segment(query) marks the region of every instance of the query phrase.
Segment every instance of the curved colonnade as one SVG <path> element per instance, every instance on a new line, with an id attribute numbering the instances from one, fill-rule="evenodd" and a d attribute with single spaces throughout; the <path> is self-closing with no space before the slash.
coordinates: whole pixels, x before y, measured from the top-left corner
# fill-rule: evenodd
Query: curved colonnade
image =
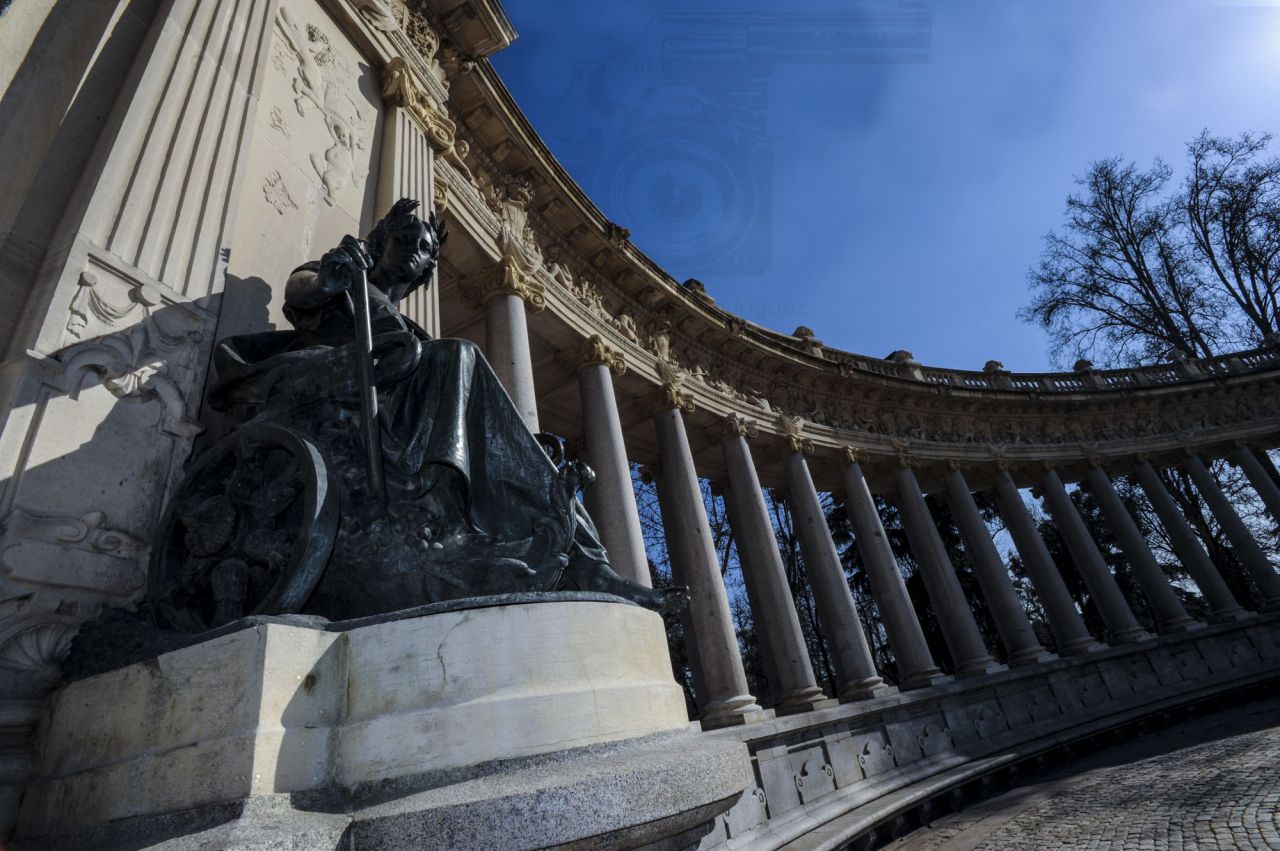
<path id="1" fill-rule="evenodd" d="M 1014 374 L 992 361 L 982 373 L 919 366 L 905 351 L 883 361 L 827 348 L 805 327 L 790 336 L 769 331 L 722 310 L 695 280 L 677 284 L 630 244 L 621 228 L 604 220 L 540 145 L 488 63 L 471 62 L 451 75 L 450 102 L 462 117 L 448 156 L 436 161 L 436 200 L 470 244 L 465 252 L 453 241 L 440 280 L 442 333 L 481 342 L 531 426 L 573 437 L 600 478 L 586 496 L 619 572 L 649 582 L 627 461 L 643 463 L 657 483 L 674 574 L 691 592 L 705 727 L 757 711 L 745 683 L 697 478 L 721 481 L 758 628 L 765 631 L 781 709 L 810 707 L 820 699 L 760 487 L 783 488 L 790 498 L 824 629 L 832 638 L 841 699 L 873 696 L 880 687 L 817 499 L 830 490 L 845 499 L 904 687 L 940 680 L 874 506 L 875 495 L 897 503 L 958 676 L 996 671 L 923 496 L 945 498 L 960 528 L 965 548 L 1011 665 L 1047 659 L 1033 632 L 971 495 L 978 490 L 994 494 L 1063 654 L 1147 638 L 1066 491 L 1075 482 L 1095 496 L 1163 633 L 1194 626 L 1113 486 L 1113 477 L 1132 476 L 1145 492 L 1218 621 L 1245 616 L 1160 480 L 1159 469 L 1177 467 L 1189 474 L 1260 591 L 1263 611 L 1280 607 L 1280 577 L 1206 467 L 1220 457 L 1240 466 L 1270 511 L 1280 512 L 1280 485 L 1264 450 L 1275 444 L 1280 406 L 1280 348 L 1129 370 L 1099 371 L 1082 362 L 1072 374 Z M 1089 635 L 1018 491 L 1029 486 L 1040 494 L 1106 624 L 1107 635 Z"/>
<path id="2" fill-rule="evenodd" d="M 34 154 L 14 174 L 16 191 L 0 203 L 0 272 L 19 298 L 0 320 L 8 335 L 0 386 L 5 629 L 0 634 L 5 719 L 0 820 L 8 824 L 35 765 L 30 736 L 78 624 L 141 596 L 152 531 L 196 438 L 212 340 L 269 326 L 281 295 L 267 282 L 292 268 L 279 240 L 310 244 L 375 220 L 401 195 L 428 199 L 451 227 L 436 286 L 412 295 L 406 311 L 431 333 L 478 342 L 531 428 L 568 436 L 598 475 L 584 496 L 617 571 L 647 584 L 648 560 L 631 477 L 641 463 L 655 485 L 674 579 L 691 593 L 685 625 L 702 735 L 741 739 L 751 753 L 758 787 L 718 821 L 702 845 L 838 847 L 914 801 L 1006 763 L 1140 716 L 1272 679 L 1280 668 L 1280 576 L 1208 469 L 1219 458 L 1238 464 L 1268 511 L 1280 521 L 1280 485 L 1265 451 L 1280 445 L 1280 346 L 1132 370 L 1017 375 L 993 361 L 977 372 L 924 367 L 903 350 L 881 360 L 828 348 L 807 327 L 779 334 L 724 311 L 696 279 L 680 283 L 650 260 L 583 193 L 541 142 L 486 59 L 516 36 L 495 0 L 277 0 L 248 4 L 175 1 L 88 14 L 23 17 L 28 48 L 71 28 L 79 35 L 60 65 L 25 64 L 6 128 L 21 127 Z M 767 706 L 749 688 L 703 500 L 701 479 L 721 487 L 772 692 Z M 765 488 L 785 491 L 837 682 L 828 691 L 815 675 L 770 519 Z M 897 671 L 891 687 L 876 668 L 823 511 L 824 492 L 845 503 Z M 1140 486 L 1212 615 L 1202 624 L 1189 617 L 1112 483 L 1123 475 Z M 1193 482 L 1257 591 L 1257 600 L 1237 598 L 1159 475 L 1177 467 Z M 1056 653 L 1040 645 L 974 499 L 975 493 L 992 494 L 1053 633 Z M 950 661 L 930 647 L 878 514 L 877 497 L 896 505 Z M 1074 483 L 1092 492 L 1159 633 L 1146 633 L 1066 489 Z M 1040 494 L 1106 627 L 1091 635 L 1023 499 L 1026 487 Z M 982 598 L 966 598 L 930 504 L 947 504 Z M 1000 646 L 991 646 L 973 617 L 979 602 L 992 616 Z M 40 123 L 74 105 L 76 122 Z"/>
<path id="3" fill-rule="evenodd" d="M 1059 715 L 1097 720 L 1110 699 L 1132 713 L 1136 701 L 1170 702 L 1155 684 L 1191 695 L 1187 680 L 1162 676 L 1155 658 L 1239 632 L 1267 671 L 1277 662 L 1267 613 L 1280 609 L 1280 576 L 1208 468 L 1218 458 L 1240 467 L 1271 515 L 1280 521 L 1280 479 L 1266 454 L 1280 434 L 1280 347 L 1127 370 L 1096 370 L 1082 361 L 1072 373 L 1016 374 L 992 360 L 981 372 L 924 367 L 903 351 L 880 360 L 831 349 L 803 327 L 788 335 L 763 328 L 723 310 L 696 279 L 679 283 L 645 257 L 580 191 L 537 138 L 489 64 L 459 50 L 457 28 L 451 46 L 425 58 L 447 78 L 452 135 L 436 146 L 434 196 L 456 232 L 440 273 L 440 331 L 481 343 L 531 427 L 567 435 L 599 476 L 585 498 L 618 571 L 648 585 L 649 573 L 629 464 L 639 462 L 656 486 L 674 581 L 690 588 L 687 643 L 703 729 L 730 727 L 753 747 L 761 789 L 724 819 L 718 841 L 778 844 L 834 819 L 812 815 L 802 796 L 780 807 L 765 756 L 789 753 L 798 729 L 822 743 L 820 760 L 833 793 L 840 789 L 831 752 L 831 712 L 846 736 L 852 719 L 883 712 L 883 704 L 914 705 L 917 718 L 940 691 L 954 700 L 1009 682 L 1025 698 L 1030 670 L 1061 678 L 1065 669 L 1108 682 L 1114 660 L 1142 655 L 1155 670 L 1150 694 L 1113 689 L 1095 707 L 1059 694 Z M 750 694 L 698 479 L 711 479 L 722 492 L 773 693 L 769 712 Z M 785 491 L 837 681 L 833 694 L 823 692 L 807 650 L 761 488 Z M 845 502 L 896 665 L 899 688 L 887 686 L 877 671 L 820 505 L 823 491 Z M 1237 600 L 1161 478 L 1161 471 L 1177 468 L 1188 475 L 1259 592 L 1257 601 Z M 1142 489 L 1211 612 L 1209 628 L 1190 617 L 1112 482 L 1123 475 Z M 930 651 L 876 506 L 876 496 L 896 504 L 952 663 L 947 674 Z M 1041 646 L 973 497 L 979 491 L 993 496 L 1054 636 L 1057 655 Z M 1159 639 L 1143 629 L 1068 492 L 1072 483 L 1092 493 L 1156 623 Z M 925 496 L 946 501 L 1002 645 L 999 664 L 978 627 Z M 1061 534 L 1106 629 L 1091 635 L 1021 493 L 1031 487 Z M 807 770 L 790 757 L 783 769 L 788 796 Z M 933 731 L 961 751 L 955 723 Z M 849 813 L 852 798 L 835 794 L 832 813 Z M 1224 670 L 1258 676 L 1257 668 L 1233 663 Z M 912 735 L 922 743 L 931 730 L 927 722 Z M 997 710 L 1009 730 L 1015 711 Z M 859 783 L 869 782 L 865 749 Z M 1220 683 L 1236 681 L 1207 664 Z M 791 811 L 790 834 L 778 826 Z"/>

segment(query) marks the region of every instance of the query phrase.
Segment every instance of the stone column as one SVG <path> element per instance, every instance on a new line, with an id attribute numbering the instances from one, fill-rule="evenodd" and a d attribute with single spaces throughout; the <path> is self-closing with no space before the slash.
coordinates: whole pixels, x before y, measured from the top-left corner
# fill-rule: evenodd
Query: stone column
<path id="1" fill-rule="evenodd" d="M 703 667 L 698 654 L 696 635 L 696 627 L 691 616 L 690 610 L 687 605 L 681 609 L 679 615 L 683 632 L 686 655 L 692 681 L 692 689 L 697 702 L 704 701 L 708 693 Z M 678 521 L 672 516 L 671 507 L 673 500 L 666 495 L 666 486 L 663 480 L 661 463 L 656 462 L 642 466 L 640 473 L 642 480 L 653 484 L 658 502 L 662 525 L 664 529 L 674 528 Z M 682 567 L 670 561 L 673 585 L 688 587 L 680 573 Z"/>
<path id="2" fill-rule="evenodd" d="M 1211 608 L 1211 620 L 1216 622 L 1245 619 L 1250 616 L 1239 604 L 1201 544 L 1178 506 L 1149 462 L 1141 459 L 1134 469 L 1134 475 L 1153 506 L 1171 540 L 1174 549 L 1183 565 L 1191 574 Z"/>
<path id="3" fill-rule="evenodd" d="M 865 456 L 857 450 L 849 449 L 846 453 L 847 463 L 843 472 L 848 511 L 854 528 L 857 547 L 867 570 L 870 583 L 895 658 L 902 688 L 916 688 L 949 682 L 951 678 L 943 675 L 934 661 L 915 612 L 861 466 Z"/>
<path id="4" fill-rule="evenodd" d="M 669 555 L 675 575 L 689 590 L 689 612 L 707 694 L 700 696 L 703 709 L 702 726 L 709 728 L 743 723 L 764 718 L 748 688 L 719 565 L 682 416 L 681 409 L 692 409 L 692 402 L 674 386 L 664 387 L 663 400 L 653 417 L 661 457 L 663 485 L 660 496 L 668 503 L 662 507 Z"/>
<path id="5" fill-rule="evenodd" d="M 1001 514 L 1018 550 L 1029 577 L 1045 609 L 1050 628 L 1054 634 L 1060 654 L 1071 655 L 1103 649 L 1091 636 L 1026 506 L 1016 485 L 1007 470 L 1001 469 L 996 474 L 996 494 Z"/>
<path id="6" fill-rule="evenodd" d="M 1073 560 L 1095 603 L 1110 634 L 1111 643 L 1131 643 L 1152 637 L 1137 622 L 1114 578 L 1104 561 L 1081 516 L 1077 511 L 1056 471 L 1050 468 L 1042 476 L 1042 487 L 1049 512 L 1058 526 Z"/>
<path id="7" fill-rule="evenodd" d="M 649 568 L 611 375 L 624 375 L 626 366 L 621 354 L 607 345 L 599 335 L 594 335 L 578 346 L 560 355 L 561 363 L 577 375 L 582 408 L 586 461 L 596 474 L 596 480 L 584 490 L 584 501 L 590 515 L 597 527 L 614 569 L 618 574 L 651 588 Z"/>
<path id="8" fill-rule="evenodd" d="M 1210 472 L 1199 458 L 1193 454 L 1189 454 L 1184 462 L 1184 467 L 1232 543 L 1236 556 L 1249 571 L 1258 586 L 1262 600 L 1262 610 L 1269 611 L 1280 609 L 1280 580 L 1273 566 L 1254 539 Z"/>
<path id="9" fill-rule="evenodd" d="M 734 415 L 729 415 L 718 429 L 727 470 L 733 503 L 730 519 L 745 579 L 749 576 L 757 592 L 755 615 L 756 630 L 769 638 L 761 647 L 772 659 L 772 670 L 777 678 L 775 711 L 781 715 L 813 710 L 823 703 L 832 704 L 817 685 L 798 616 L 746 437 L 755 432 L 753 425 Z"/>
<path id="10" fill-rule="evenodd" d="M 1188 614 L 1173 590 L 1163 570 L 1153 556 L 1144 537 L 1116 492 L 1110 479 L 1099 465 L 1091 465 L 1086 474 L 1090 489 L 1098 500 L 1108 524 L 1125 554 L 1151 608 L 1161 632 L 1185 631 L 1199 625 Z"/>
<path id="11" fill-rule="evenodd" d="M 543 287 L 534 274 L 526 272 L 516 261 L 505 258 L 461 283 L 462 298 L 473 306 L 483 305 L 485 312 L 485 355 L 530 430 L 535 433 L 539 430 L 535 389 L 526 315 L 526 309 L 539 312 L 546 306 Z"/>
<path id="12" fill-rule="evenodd" d="M 846 702 L 883 696 L 897 691 L 883 683 L 877 673 L 847 581 L 805 458 L 806 445 L 789 437 L 784 466 L 793 522 L 823 629 L 836 671 L 839 699 Z"/>
<path id="13" fill-rule="evenodd" d="M 1250 482 L 1263 501 L 1275 522 L 1280 523 L 1280 487 L 1272 477 L 1267 468 L 1270 464 L 1265 467 L 1249 446 L 1241 446 L 1231 453 L 1230 460 L 1244 471 Z"/>
<path id="14" fill-rule="evenodd" d="M 950 508 L 958 525 L 986 602 L 1005 646 L 1010 664 L 1019 665 L 1047 661 L 1056 657 L 1046 651 L 1037 638 L 1014 588 L 1008 572 L 994 544 L 961 471 L 953 467 L 947 475 L 947 489 Z"/>
<path id="15" fill-rule="evenodd" d="M 895 474 L 899 503 L 912 552 L 922 573 L 925 584 L 954 663 L 956 676 L 972 676 L 1004 670 L 1005 666 L 995 663 L 984 642 L 973 615 L 911 467 L 903 464 Z"/>

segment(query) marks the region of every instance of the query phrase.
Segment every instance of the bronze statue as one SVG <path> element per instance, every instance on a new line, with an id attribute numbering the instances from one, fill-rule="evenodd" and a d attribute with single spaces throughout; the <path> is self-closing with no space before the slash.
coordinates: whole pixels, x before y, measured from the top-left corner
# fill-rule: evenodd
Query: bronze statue
<path id="1" fill-rule="evenodd" d="M 207 629 L 249 614 L 304 612 L 341 620 L 460 598 L 529 591 L 584 590 L 612 593 L 653 609 L 680 599 L 628 581 L 615 573 L 575 490 L 592 476 L 586 466 L 565 460 L 558 438 L 531 434 L 479 349 L 464 339 L 435 340 L 398 311 L 397 304 L 417 288 L 429 285 L 447 228 L 432 215 L 425 222 L 414 213 L 418 202 L 401 198 L 363 241 L 349 236 L 325 256 L 294 271 L 285 288 L 285 314 L 296 329 L 228 338 L 216 347 L 210 405 L 226 415 L 231 431 L 194 461 L 170 508 L 153 561 L 149 593 L 152 610 L 161 624 L 189 631 Z"/>

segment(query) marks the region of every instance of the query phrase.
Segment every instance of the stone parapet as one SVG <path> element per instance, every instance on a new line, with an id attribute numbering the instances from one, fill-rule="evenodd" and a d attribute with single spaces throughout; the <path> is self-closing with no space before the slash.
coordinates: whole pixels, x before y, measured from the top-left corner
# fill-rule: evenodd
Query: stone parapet
<path id="1" fill-rule="evenodd" d="M 1153 713 L 1280 677 L 1280 617 L 1265 615 L 1247 623 L 1225 624 L 1190 633 L 1167 635 L 1135 645 L 998 673 L 975 681 L 962 681 L 706 735 L 745 742 L 751 750 L 759 783 L 717 822 L 716 832 L 703 840 L 700 848 L 779 848 L 800 837 L 838 848 L 915 801 L 939 795 L 996 768 Z"/>

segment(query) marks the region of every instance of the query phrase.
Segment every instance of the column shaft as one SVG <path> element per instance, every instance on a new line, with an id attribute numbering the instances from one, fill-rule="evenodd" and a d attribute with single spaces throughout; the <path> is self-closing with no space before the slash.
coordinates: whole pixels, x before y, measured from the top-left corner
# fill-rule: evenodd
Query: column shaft
<path id="1" fill-rule="evenodd" d="M 772 656 L 774 670 L 778 678 L 776 711 L 780 714 L 809 710 L 826 695 L 817 685 L 793 598 L 746 438 L 741 433 L 731 433 L 723 439 L 721 445 L 728 473 L 734 506 L 731 519 L 734 537 L 744 572 L 753 575 L 759 595 L 755 629 L 768 634 L 766 649 Z"/>
<path id="2" fill-rule="evenodd" d="M 757 650 L 762 665 L 765 682 L 753 691 L 759 703 L 764 706 L 773 706 L 779 703 L 782 690 L 780 686 L 781 681 L 776 665 L 776 653 L 770 645 L 771 632 L 764 627 L 765 617 L 764 591 L 760 587 L 759 572 L 748 569 L 743 565 L 742 577 L 754 626 L 753 632 Z M 735 533 L 735 542 L 740 553 L 742 545 L 736 538 L 736 530 L 742 527 L 740 517 L 742 513 L 735 490 L 726 479 L 720 483 L 721 494 L 730 527 Z"/>
<path id="3" fill-rule="evenodd" d="M 524 300 L 517 293 L 501 292 L 491 296 L 485 304 L 486 320 L 486 338 L 485 355 L 530 430 L 535 433 L 539 431 L 537 407 Z"/>
<path id="4" fill-rule="evenodd" d="M 1229 458 L 1243 470 L 1252 485 L 1263 501 L 1275 522 L 1280 523 L 1280 488 L 1251 448 L 1243 447 L 1234 451 Z"/>
<path id="5" fill-rule="evenodd" d="M 1280 609 L 1280 579 L 1270 561 L 1263 552 L 1208 469 L 1196 455 L 1187 456 L 1184 466 L 1201 494 L 1232 543 L 1236 556 L 1253 577 L 1258 586 L 1262 600 L 1262 608 L 1266 611 Z"/>
<path id="6" fill-rule="evenodd" d="M 794 451 L 785 457 L 784 464 L 793 522 L 823 628 L 836 670 L 839 699 L 848 701 L 880 696 L 894 692 L 878 676 L 842 566 L 822 510 L 821 504 L 803 453 Z"/>
<path id="7" fill-rule="evenodd" d="M 1021 604 L 1005 566 L 997 551 L 962 473 L 958 470 L 951 470 L 947 477 L 949 504 L 958 525 L 988 608 L 994 619 L 1011 664 L 1026 664 L 1052 659 L 1040 643 Z"/>
<path id="8" fill-rule="evenodd" d="M 1176 502 L 1165 487 L 1154 468 L 1147 461 L 1140 461 L 1134 470 L 1135 477 L 1150 501 L 1170 538 L 1174 549 L 1183 565 L 1192 576 L 1210 606 L 1213 620 L 1218 621 L 1238 619 L 1246 615 L 1211 559 L 1202 546 Z"/>
<path id="9" fill-rule="evenodd" d="M 899 502 L 913 555 L 922 573 L 927 590 L 955 666 L 955 673 L 960 676 L 976 675 L 1001 670 L 1004 666 L 997 665 L 987 649 L 949 557 L 913 472 L 909 467 L 901 467 L 896 474 Z"/>
<path id="10" fill-rule="evenodd" d="M 651 579 L 630 470 L 609 367 L 603 363 L 588 363 L 577 371 L 582 408 L 587 462 L 596 474 L 596 480 L 584 490 L 584 501 L 591 517 L 598 529 L 614 570 L 623 576 L 651 588 Z"/>
<path id="11" fill-rule="evenodd" d="M 1196 621 L 1189 616 L 1171 586 L 1164 572 L 1152 554 L 1146 540 L 1116 492 L 1110 479 L 1099 466 L 1091 466 L 1086 475 L 1090 488 L 1101 507 L 1107 522 L 1125 554 L 1150 606 L 1161 631 L 1180 631 L 1196 625 Z"/>
<path id="12" fill-rule="evenodd" d="M 996 492 L 1001 514 L 1019 552 L 1028 575 L 1041 601 L 1058 646 L 1059 653 L 1066 655 L 1101 649 L 1102 645 L 1094 641 L 1073 601 L 1067 588 L 1010 474 L 1003 469 L 996 473 Z"/>
<path id="13" fill-rule="evenodd" d="M 743 722 L 759 715 L 759 707 L 749 693 L 719 565 L 682 416 L 677 408 L 659 410 L 653 417 L 661 456 L 664 498 L 670 502 L 663 512 L 668 549 L 674 572 L 689 589 L 689 610 L 707 694 L 702 696 L 703 725 L 709 727 Z"/>
<path id="14" fill-rule="evenodd" d="M 1138 623 L 1082 520 L 1056 471 L 1048 469 L 1042 479 L 1042 485 L 1048 509 L 1059 529 L 1075 564 L 1109 632 L 1111 643 L 1130 643 L 1151 637 Z"/>
<path id="15" fill-rule="evenodd" d="M 696 636 L 697 626 L 692 617 L 690 609 L 687 605 L 680 610 L 680 619 L 683 632 L 686 657 L 690 671 L 693 691 L 697 703 L 700 707 L 706 700 L 709 693 L 704 672 L 704 667 L 698 653 L 698 642 Z M 673 515 L 672 507 L 673 501 L 667 494 L 668 488 L 661 473 L 661 464 L 655 464 L 648 467 L 655 487 L 663 529 L 674 529 L 678 522 Z M 671 560 L 669 551 L 669 558 L 673 584 L 687 587 L 687 581 L 683 576 L 682 566 Z"/>
<path id="16" fill-rule="evenodd" d="M 948 681 L 934 661 L 913 607 L 860 464 L 852 461 L 844 467 L 844 481 L 850 518 L 855 530 L 856 544 L 866 568 L 876 603 L 897 663 L 899 678 L 904 688 L 922 687 Z"/>

